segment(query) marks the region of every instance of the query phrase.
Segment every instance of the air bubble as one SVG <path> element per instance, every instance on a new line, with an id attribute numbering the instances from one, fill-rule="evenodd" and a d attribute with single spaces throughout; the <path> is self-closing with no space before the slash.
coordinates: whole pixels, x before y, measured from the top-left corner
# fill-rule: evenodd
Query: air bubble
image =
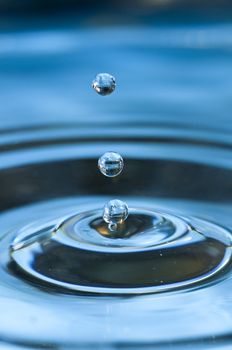
<path id="1" fill-rule="evenodd" d="M 98 166 L 102 174 L 108 177 L 114 177 L 118 175 L 122 172 L 124 164 L 123 159 L 121 155 L 115 152 L 107 152 L 101 156 L 98 161 Z"/>
<path id="2" fill-rule="evenodd" d="M 107 73 L 98 73 L 92 83 L 92 86 L 95 91 L 99 94 L 103 96 L 105 96 L 111 94 L 115 89 L 116 85 L 115 78 L 111 75 Z"/>

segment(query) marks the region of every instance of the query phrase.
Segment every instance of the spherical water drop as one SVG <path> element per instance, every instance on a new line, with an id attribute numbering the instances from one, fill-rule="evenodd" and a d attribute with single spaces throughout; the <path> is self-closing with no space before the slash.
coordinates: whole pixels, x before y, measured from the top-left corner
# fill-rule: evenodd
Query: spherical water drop
<path id="1" fill-rule="evenodd" d="M 118 175 L 122 172 L 124 164 L 123 159 L 121 155 L 115 152 L 107 152 L 101 156 L 98 161 L 98 166 L 102 174 L 103 174 L 108 177 L 114 177 Z"/>
<path id="2" fill-rule="evenodd" d="M 98 73 L 92 83 L 92 86 L 95 91 L 99 94 L 103 96 L 109 95 L 110 94 L 115 90 L 116 84 L 115 78 L 111 75 L 107 73 Z"/>
<path id="3" fill-rule="evenodd" d="M 129 212 L 128 207 L 126 203 L 120 200 L 114 199 L 116 200 L 112 200 L 107 203 L 104 208 L 103 217 L 104 221 L 110 224 L 112 228 L 112 224 L 120 224 L 124 222 L 127 218 L 129 214 Z"/>

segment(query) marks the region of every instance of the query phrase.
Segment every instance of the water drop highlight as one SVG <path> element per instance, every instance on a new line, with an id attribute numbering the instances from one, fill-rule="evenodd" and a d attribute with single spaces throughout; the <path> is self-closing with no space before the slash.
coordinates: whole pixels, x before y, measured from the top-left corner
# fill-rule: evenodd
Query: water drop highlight
<path id="1" fill-rule="evenodd" d="M 98 73 L 92 83 L 92 86 L 95 91 L 102 96 L 110 95 L 110 94 L 115 90 L 116 84 L 115 78 L 111 75 L 107 73 Z"/>

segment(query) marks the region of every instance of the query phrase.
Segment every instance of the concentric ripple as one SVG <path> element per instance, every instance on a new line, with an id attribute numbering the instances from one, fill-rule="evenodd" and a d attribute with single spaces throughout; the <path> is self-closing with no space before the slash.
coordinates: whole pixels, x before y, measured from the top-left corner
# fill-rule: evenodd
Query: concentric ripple
<path id="1" fill-rule="evenodd" d="M 7 343 L 10 338 L 15 345 L 48 349 L 52 348 L 67 349 L 99 347 L 108 350 L 117 344 L 126 349 L 141 343 L 141 348 L 152 347 L 185 346 L 190 341 L 195 344 L 212 344 L 212 338 L 221 344 L 226 336 L 230 337 L 232 320 L 231 289 L 231 212 L 232 164 L 231 139 L 218 131 L 170 128 L 160 125 L 136 128 L 89 128 L 84 125 L 66 127 L 7 131 L 0 139 L 0 179 L 2 186 L 0 193 L 1 214 L 0 219 L 1 234 L 0 257 L 0 306 L 2 310 L 0 336 Z M 116 196 L 129 204 L 130 214 L 124 225 L 120 226 L 116 234 L 112 234 L 102 219 L 102 211 L 105 203 Z M 125 170 L 119 179 L 103 178 L 96 167 L 96 159 L 110 148 L 119 152 L 126 161 Z"/>
<path id="2" fill-rule="evenodd" d="M 213 276 L 221 270 L 229 262 L 231 255 L 231 240 L 228 232 L 215 225 L 194 220 L 194 227 L 182 219 L 166 214 L 159 214 L 144 210 L 132 209 L 129 218 L 116 235 L 111 232 L 101 217 L 102 212 L 98 210 L 86 212 L 69 217 L 56 225 L 49 223 L 43 227 L 37 223 L 31 229 L 26 228 L 15 233 L 16 238 L 12 245 L 12 258 L 21 269 L 32 277 L 56 285 L 56 290 L 61 287 L 79 291 L 106 293 L 141 293 L 163 291 L 192 284 Z"/>

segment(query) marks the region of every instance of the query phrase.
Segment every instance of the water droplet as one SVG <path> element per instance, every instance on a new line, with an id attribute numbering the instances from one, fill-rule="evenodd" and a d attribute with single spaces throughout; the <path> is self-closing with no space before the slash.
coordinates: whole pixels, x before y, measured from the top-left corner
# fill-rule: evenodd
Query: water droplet
<path id="1" fill-rule="evenodd" d="M 98 73 L 92 83 L 92 86 L 95 91 L 99 94 L 103 96 L 105 96 L 111 94 L 115 89 L 116 85 L 115 78 L 111 75 L 107 73 Z"/>
<path id="2" fill-rule="evenodd" d="M 107 152 L 101 156 L 98 161 L 98 166 L 102 174 L 103 174 L 108 177 L 114 177 L 118 175 L 122 172 L 124 164 L 123 159 L 121 155 L 115 152 Z"/>
<path id="3" fill-rule="evenodd" d="M 120 224 L 124 222 L 127 218 L 129 213 L 128 207 L 126 203 L 120 200 L 116 199 L 114 200 L 112 200 L 107 203 L 104 208 L 103 217 L 104 221 L 110 224 L 112 228 L 112 224 Z"/>

